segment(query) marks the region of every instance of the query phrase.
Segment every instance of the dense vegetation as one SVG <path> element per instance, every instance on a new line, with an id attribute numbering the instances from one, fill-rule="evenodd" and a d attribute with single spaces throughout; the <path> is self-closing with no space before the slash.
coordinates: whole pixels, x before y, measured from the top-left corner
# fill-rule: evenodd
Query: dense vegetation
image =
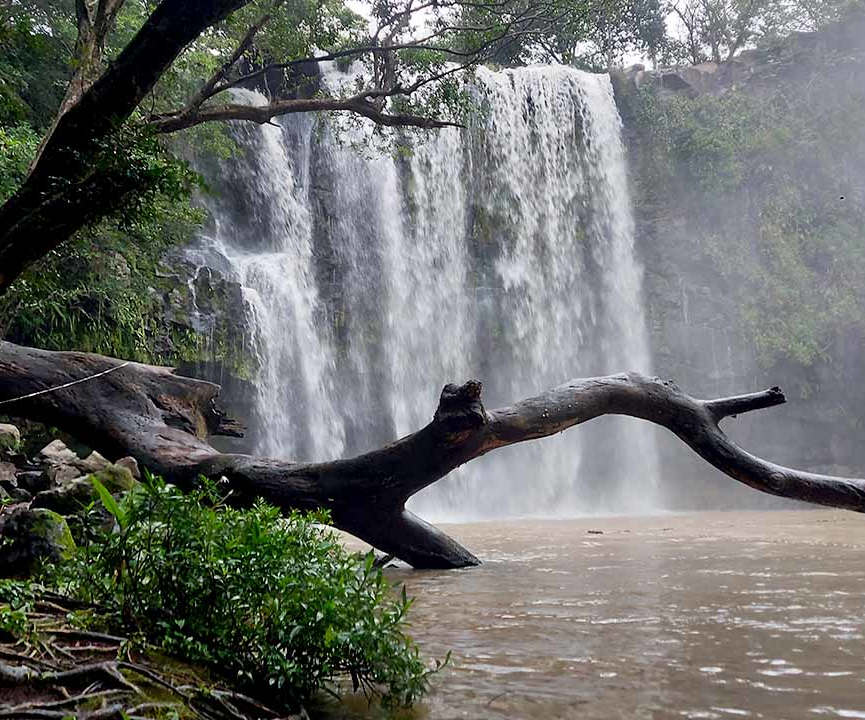
<path id="1" fill-rule="evenodd" d="M 667 34 L 659 2 L 459 2 L 437 4 L 428 28 L 440 44 L 413 40 L 411 14 L 401 2 L 374 2 L 368 9 L 379 27 L 371 40 L 368 21 L 339 0 L 292 3 L 251 2 L 201 32 L 117 127 L 87 144 L 81 177 L 59 178 L 71 188 L 84 188 L 68 205 L 91 207 L 69 239 L 62 237 L 0 297 L 0 336 L 21 343 L 59 349 L 84 349 L 135 360 L 173 363 L 202 357 L 203 337 L 166 315 L 166 299 L 179 279 L 164 270 L 167 253 L 188 243 L 208 220 L 192 196 L 207 190 L 186 160 L 234 150 L 213 121 L 241 118 L 243 107 L 208 116 L 218 101 L 205 96 L 212 77 L 223 92 L 275 78 L 273 116 L 300 94 L 310 101 L 333 101 L 294 69 L 317 48 L 364 63 L 374 86 L 358 87 L 369 96 L 342 109 L 381 123 L 411 126 L 458 120 L 470 109 L 446 63 L 458 60 L 467 72 L 480 61 L 513 64 L 552 60 L 598 68 L 633 50 L 661 60 L 721 60 L 755 40 L 767 41 L 793 29 L 815 27 L 836 17 L 840 3 L 702 2 L 676 9 L 693 24 L 685 41 Z M 721 93 L 690 97 L 644 88 L 628 101 L 639 137 L 636 175 L 642 215 L 654 224 L 657 252 L 686 241 L 695 261 L 715 270 L 733 297 L 737 324 L 747 334 L 765 366 L 786 361 L 808 366 L 831 359 L 835 345 L 852 335 L 865 337 L 865 254 L 860 229 L 865 223 L 865 142 L 859 130 L 865 121 L 861 67 L 828 57 L 821 69 L 759 88 L 732 87 Z M 155 481 L 116 501 L 104 495 L 117 526 L 93 531 L 50 581 L 57 588 L 100 609 L 90 620 L 137 633 L 172 653 L 225 670 L 250 692 L 276 694 L 288 708 L 347 675 L 354 687 L 383 688 L 390 702 L 409 703 L 425 691 L 429 675 L 404 630 L 408 599 L 394 596 L 370 560 L 351 556 L 321 524 L 325 517 L 288 516 L 262 504 L 242 511 L 222 505 L 211 489 L 185 496 Z M 0 204 L 17 195 L 66 97 L 66 84 L 83 68 L 76 44 L 75 8 L 71 2 L 20 1 L 0 7 Z M 148 16 L 153 3 L 127 2 L 119 14 L 89 75 L 106 71 Z M 16 607 L 27 602 L 24 591 L 0 609 L 6 631 L 27 630 Z M 245 38 L 271 9 L 277 15 L 244 47 Z M 219 70 L 237 48 L 242 50 L 226 72 Z M 678 222 L 688 231 L 665 233 Z"/>
<path id="2" fill-rule="evenodd" d="M 803 70 L 805 77 L 795 77 L 758 88 L 741 85 L 717 94 L 662 96 L 656 88 L 643 88 L 633 102 L 639 164 L 637 175 L 643 210 L 663 224 L 657 239 L 663 245 L 665 237 L 683 238 L 667 224 L 673 217 L 684 219 L 695 262 L 717 270 L 735 299 L 740 313 L 736 324 L 744 330 L 765 367 L 788 360 L 805 366 L 829 358 L 834 345 L 847 333 L 865 334 L 865 317 L 861 310 L 865 297 L 865 249 L 863 245 L 865 144 L 860 129 L 865 121 L 865 90 L 860 81 L 861 64 L 826 59 L 820 67 Z"/>
<path id="3" fill-rule="evenodd" d="M 198 37 L 161 76 L 145 100 L 114 133 L 76 153 L 88 155 L 86 180 L 71 184 L 81 196 L 69 201 L 70 213 L 85 204 L 87 217 L 72 240 L 51 251 L 0 299 L 0 334 L 17 342 L 56 348 L 76 348 L 147 361 L 177 363 L 202 356 L 203 337 L 165 310 L 177 278 L 167 278 L 161 263 L 170 248 L 187 244 L 207 218 L 190 201 L 191 192 L 204 189 L 183 158 L 233 151 L 214 121 L 239 116 L 235 106 L 212 118 L 207 114 L 232 88 L 266 83 L 274 95 L 273 114 L 295 111 L 280 100 L 302 94 L 319 100 L 325 93 L 296 70 L 318 47 L 347 62 L 356 59 L 366 68 L 370 95 L 364 114 L 383 124 L 387 113 L 401 113 L 398 124 L 459 119 L 471 109 L 459 91 L 457 68 L 469 72 L 480 61 L 516 64 L 549 60 L 599 68 L 633 51 L 669 62 L 721 57 L 757 40 L 766 41 L 794 30 L 812 28 L 837 18 L 848 2 L 706 0 L 677 3 L 671 11 L 686 25 L 687 33 L 671 31 L 663 20 L 669 10 L 656 0 L 574 2 L 570 0 L 442 3 L 422 14 L 409 2 L 371 3 L 365 18 L 345 2 L 288 3 L 257 1 L 244 3 Z M 94 44 L 81 31 L 81 5 L 24 0 L 0 9 L 0 203 L 10 198 L 23 181 L 42 141 L 79 86 L 85 88 L 116 59 L 153 10 L 142 2 L 111 3 L 117 14 Z M 232 365 L 244 365 L 237 339 L 222 327 L 210 341 L 220 354 L 233 347 Z M 165 124 L 180 118 L 186 130 L 182 140 L 172 139 Z M 91 3 L 90 15 L 110 3 Z M 369 52 L 376 47 L 399 49 Z"/>
<path id="4" fill-rule="evenodd" d="M 169 289 L 159 279 L 160 264 L 168 248 L 189 243 L 205 218 L 190 201 L 191 191 L 201 185 L 198 176 L 164 144 L 145 134 L 128 132 L 116 140 L 123 148 L 119 156 L 115 145 L 108 146 L 101 162 L 119 166 L 119 171 L 133 178 L 144 190 L 117 215 L 86 227 L 72 242 L 51 252 L 41 263 L 24 274 L 11 290 L 0 298 L 0 335 L 16 342 L 56 349 L 82 349 L 144 361 L 175 362 L 193 357 L 203 350 L 193 335 L 166 322 L 161 294 Z M 47 15 L 24 9 L 0 17 L 0 203 L 6 201 L 22 182 L 61 101 L 71 70 L 69 17 L 61 12 Z M 51 21 L 49 33 L 42 22 Z"/>
<path id="5" fill-rule="evenodd" d="M 212 485 L 186 494 L 151 477 L 120 499 L 113 498 L 95 476 L 91 479 L 115 521 L 106 524 L 101 504 L 85 508 L 76 532 L 80 543 L 62 563 L 42 569 L 43 586 L 84 603 L 75 615 L 78 625 L 142 638 L 143 642 L 187 661 L 208 665 L 246 691 L 273 706 L 294 709 L 321 690 L 361 690 L 371 696 L 381 695 L 387 705 L 408 705 L 426 691 L 430 673 L 404 629 L 410 599 L 392 591 L 370 554 L 365 557 L 347 552 L 334 532 L 324 527 L 327 516 L 292 514 L 284 519 L 277 509 L 259 502 L 247 510 L 228 507 Z M 24 637 L 28 634 L 28 614 L 38 594 L 27 584 L 5 584 L 0 599 L 0 630 Z"/>

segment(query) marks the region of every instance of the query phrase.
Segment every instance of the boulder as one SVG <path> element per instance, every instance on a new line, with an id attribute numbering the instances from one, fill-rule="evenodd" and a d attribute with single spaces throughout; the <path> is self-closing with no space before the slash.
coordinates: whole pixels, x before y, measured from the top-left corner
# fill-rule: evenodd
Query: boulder
<path id="1" fill-rule="evenodd" d="M 133 477 L 136 481 L 141 479 L 140 469 L 136 459 L 130 456 L 127 456 L 116 461 L 115 465 L 128 469 Z"/>
<path id="2" fill-rule="evenodd" d="M 110 466 L 111 462 L 94 450 L 93 452 L 84 459 L 79 459 L 75 466 L 88 473 L 93 473 L 104 469 Z"/>
<path id="3" fill-rule="evenodd" d="M 44 464 L 53 466 L 60 465 L 73 465 L 79 462 L 77 454 L 65 445 L 62 440 L 55 439 L 42 449 L 39 453 L 39 458 Z"/>
<path id="4" fill-rule="evenodd" d="M 0 462 L 0 489 L 2 492 L 0 499 L 5 499 L 15 502 L 27 502 L 33 497 L 26 489 L 19 487 L 16 474 L 17 469 L 12 463 L 4 462 Z"/>
<path id="5" fill-rule="evenodd" d="M 9 487 L 7 489 L 8 497 L 15 502 L 30 502 L 33 496 L 30 492 L 23 488 L 17 487 Z"/>
<path id="6" fill-rule="evenodd" d="M 75 544 L 66 521 L 58 514 L 47 509 L 22 507 L 12 511 L 4 518 L 0 518 L 0 537 L 4 541 L 0 545 L 0 576 L 9 577 L 29 577 L 41 562 L 48 561 L 54 562 L 67 559 L 75 549 Z"/>
<path id="7" fill-rule="evenodd" d="M 81 477 L 84 473 L 73 465 L 57 464 L 59 465 L 49 465 L 46 470 L 46 474 L 49 480 L 51 485 L 58 486 Z"/>
<path id="8" fill-rule="evenodd" d="M 67 481 L 57 487 L 38 493 L 33 500 L 32 504 L 33 508 L 45 508 L 63 515 L 73 515 L 80 512 L 98 497 L 92 484 L 84 477 Z"/>
<path id="9" fill-rule="evenodd" d="M 135 479 L 131 470 L 126 466 L 122 466 L 118 464 L 112 464 L 93 474 L 89 477 L 94 477 L 100 481 L 112 494 L 126 492 L 132 489 L 135 484 Z M 90 482 L 90 478 L 86 478 L 87 482 Z"/>
<path id="10" fill-rule="evenodd" d="M 21 439 L 20 432 L 16 426 L 9 424 L 0 424 L 0 451 L 16 451 L 20 445 Z"/>
<path id="11" fill-rule="evenodd" d="M 4 462 L 0 462 L 0 486 L 4 486 L 9 487 L 9 486 L 16 487 L 18 486 L 16 476 L 16 467 L 12 463 Z"/>
<path id="12" fill-rule="evenodd" d="M 70 481 L 92 473 L 100 471 L 110 466 L 111 462 L 95 451 L 85 458 L 81 458 L 73 451 L 65 445 L 62 440 L 56 439 L 40 451 L 39 456 L 40 461 L 46 466 L 46 471 L 49 481 L 55 485 L 62 485 Z"/>
<path id="13" fill-rule="evenodd" d="M 18 472 L 16 478 L 18 487 L 24 489 L 33 494 L 48 490 L 51 486 L 51 481 L 46 472 L 38 470 L 27 470 Z"/>
<path id="14" fill-rule="evenodd" d="M 38 493 L 32 502 L 34 507 L 47 508 L 64 515 L 73 515 L 78 513 L 93 502 L 97 502 L 99 497 L 90 478 L 96 478 L 112 494 L 122 493 L 131 490 L 136 483 L 129 468 L 116 465 L 109 465 L 101 470 L 86 477 L 82 477 L 64 482 L 61 486 Z"/>

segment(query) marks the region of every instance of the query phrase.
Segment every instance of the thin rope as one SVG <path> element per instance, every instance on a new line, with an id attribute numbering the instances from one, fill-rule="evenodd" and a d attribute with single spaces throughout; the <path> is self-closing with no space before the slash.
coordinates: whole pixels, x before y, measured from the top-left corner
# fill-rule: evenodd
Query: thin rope
<path id="1" fill-rule="evenodd" d="M 129 365 L 132 361 L 126 361 L 118 365 L 95 374 L 82 378 L 60 385 L 48 388 L 28 394 L 15 398 L 0 401 L 0 405 L 3 405 L 28 399 L 55 391 L 63 389 L 106 375 Z"/>

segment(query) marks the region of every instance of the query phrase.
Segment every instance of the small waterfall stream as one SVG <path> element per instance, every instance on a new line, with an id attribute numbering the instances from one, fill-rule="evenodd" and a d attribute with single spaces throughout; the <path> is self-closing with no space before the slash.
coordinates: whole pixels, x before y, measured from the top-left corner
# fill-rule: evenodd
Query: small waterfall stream
<path id="1" fill-rule="evenodd" d="M 257 451 L 301 460 L 333 458 L 373 448 L 429 422 L 442 385 L 471 378 L 483 380 L 487 407 L 508 403 L 574 377 L 632 369 L 648 372 L 650 360 L 619 118 L 608 77 L 561 67 L 535 67 L 497 72 L 480 68 L 471 90 L 479 112 L 469 130 L 448 129 L 429 134 L 406 155 L 359 153 L 335 140 L 327 121 L 294 115 L 268 126 L 239 125 L 233 130 L 242 152 L 221 167 L 216 185 L 225 189 L 210 206 L 215 226 L 201 244 L 208 263 L 231 273 L 245 287 L 246 311 L 259 359 Z M 411 500 L 412 507 L 435 519 L 649 511 L 659 506 L 657 457 L 650 427 L 606 418 L 564 435 L 502 450 L 460 469 Z M 261 95 L 241 90 L 243 102 L 264 102 Z"/>

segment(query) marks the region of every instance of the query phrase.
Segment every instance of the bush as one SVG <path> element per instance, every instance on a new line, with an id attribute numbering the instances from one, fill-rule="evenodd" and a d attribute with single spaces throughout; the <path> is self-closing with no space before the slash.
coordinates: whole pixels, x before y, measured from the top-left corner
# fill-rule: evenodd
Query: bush
<path id="1" fill-rule="evenodd" d="M 148 641 L 188 660 L 210 664 L 252 692 L 262 692 L 292 708 L 322 688 L 332 688 L 335 680 L 351 678 L 353 689 L 382 694 L 386 704 L 409 704 L 427 690 L 429 675 L 414 644 L 402 631 L 410 600 L 393 592 L 369 556 L 348 554 L 333 531 L 321 526 L 328 518 L 323 514 L 293 514 L 284 519 L 278 510 L 259 501 L 251 509 L 237 510 L 220 503 L 212 486 L 187 494 L 152 478 L 117 503 L 103 491 L 103 501 L 118 521 L 113 532 L 102 533 L 96 541 L 79 548 L 72 560 L 55 569 L 59 588 L 77 598 L 106 607 L 109 625 L 142 631 Z"/>

